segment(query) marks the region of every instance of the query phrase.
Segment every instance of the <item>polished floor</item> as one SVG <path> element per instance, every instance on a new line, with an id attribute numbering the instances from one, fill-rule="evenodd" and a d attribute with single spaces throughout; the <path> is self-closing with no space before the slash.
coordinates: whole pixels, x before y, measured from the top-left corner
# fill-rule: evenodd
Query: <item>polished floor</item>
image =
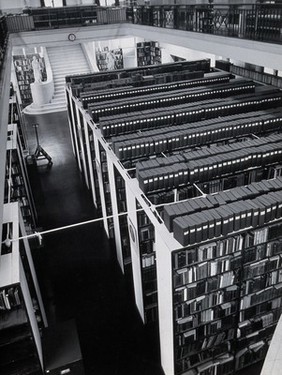
<path id="1" fill-rule="evenodd" d="M 108 242 L 100 224 L 90 224 L 43 236 L 44 247 L 35 251 L 34 256 L 48 317 L 49 323 L 59 323 L 69 319 L 75 319 L 80 340 L 86 375 L 163 375 L 160 365 L 157 332 L 156 327 L 143 327 L 134 304 L 130 271 L 125 278 L 121 273 L 116 260 L 114 251 Z M 36 146 L 33 124 L 38 123 L 40 144 L 53 159 L 53 166 L 49 169 L 44 161 L 40 161 L 37 167 L 30 166 L 29 171 L 38 213 L 38 226 L 44 230 L 81 222 L 95 217 L 95 210 L 92 204 L 91 197 L 83 182 L 72 152 L 66 113 L 62 112 L 43 116 L 26 116 L 30 152 L 34 153 Z M 241 372 L 240 375 L 259 375 L 261 366 L 257 364 Z"/>
<path id="2" fill-rule="evenodd" d="M 48 317 L 49 323 L 58 323 L 70 319 L 75 319 L 80 340 L 86 375 L 161 375 L 162 371 L 159 364 L 157 330 L 153 327 L 144 328 L 135 308 L 131 286 L 131 278 L 130 273 L 125 279 L 117 265 L 114 249 L 109 244 L 99 223 L 69 229 L 43 236 L 44 247 L 35 251 L 34 256 Z M 34 153 L 36 146 L 33 124 L 38 123 L 40 145 L 52 157 L 53 165 L 50 169 L 44 160 L 39 161 L 37 167 L 28 166 L 38 214 L 38 226 L 44 230 L 81 222 L 95 217 L 95 210 L 92 204 L 91 197 L 82 180 L 72 152 L 66 113 L 62 112 L 43 116 L 26 116 L 30 152 Z"/>

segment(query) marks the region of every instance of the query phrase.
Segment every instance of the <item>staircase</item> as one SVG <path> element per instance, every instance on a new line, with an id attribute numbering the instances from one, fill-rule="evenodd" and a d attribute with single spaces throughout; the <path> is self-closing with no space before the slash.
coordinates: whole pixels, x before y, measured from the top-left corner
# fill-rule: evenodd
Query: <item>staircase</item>
<path id="1" fill-rule="evenodd" d="M 32 104 L 24 109 L 24 113 L 29 114 L 40 114 L 63 111 L 66 110 L 65 85 L 65 76 L 75 74 L 90 73 L 90 69 L 83 51 L 80 44 L 71 44 L 73 45 L 54 47 L 48 47 L 47 51 L 53 75 L 54 87 L 54 95 L 50 103 L 35 108 Z"/>

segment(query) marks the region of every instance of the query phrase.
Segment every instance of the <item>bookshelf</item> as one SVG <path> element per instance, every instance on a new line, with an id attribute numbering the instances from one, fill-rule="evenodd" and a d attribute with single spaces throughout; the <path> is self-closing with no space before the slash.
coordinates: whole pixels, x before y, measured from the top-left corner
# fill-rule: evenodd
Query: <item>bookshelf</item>
<path id="1" fill-rule="evenodd" d="M 11 84 L 10 90 L 9 107 L 9 111 L 8 124 L 17 124 L 17 128 L 18 130 L 22 148 L 24 151 L 28 148 L 27 142 L 27 138 L 25 122 L 24 121 L 20 107 L 17 97 L 16 93 L 13 88 L 12 83 Z"/>
<path id="2" fill-rule="evenodd" d="M 30 84 L 34 82 L 34 76 L 32 66 L 32 60 L 35 55 L 40 63 L 41 67 L 42 77 L 42 81 L 46 81 L 47 77 L 46 69 L 45 65 L 44 58 L 37 54 L 27 54 L 25 55 L 14 55 L 13 58 L 14 65 L 20 93 L 21 98 L 22 102 L 22 106 L 25 107 L 32 103 L 32 98 L 31 93 Z"/>
<path id="3" fill-rule="evenodd" d="M 218 146 L 213 150 L 212 157 L 209 148 L 201 150 L 184 152 L 176 157 L 174 156 L 160 157 L 150 160 L 136 163 L 136 176 L 139 182 L 139 186 L 147 195 L 151 199 L 156 193 L 167 192 L 181 188 L 187 188 L 191 187 L 196 183 L 199 188 L 205 193 L 214 193 L 223 190 L 252 183 L 269 177 L 274 164 L 280 165 L 280 156 L 281 134 L 267 136 L 253 140 L 247 140 L 243 143 L 245 147 L 242 147 L 242 142 L 233 143 L 222 146 Z"/>
<path id="4" fill-rule="evenodd" d="M 89 25 L 97 23 L 97 13 L 98 9 L 97 6 L 93 6 L 77 7 L 68 6 L 68 8 L 62 7 L 50 8 L 52 7 L 36 8 L 31 8 L 26 11 L 27 13 L 32 14 L 34 21 L 34 25 L 35 29 L 54 28 L 68 27 L 72 26 L 81 25 Z"/>
<path id="5" fill-rule="evenodd" d="M 118 219 L 118 225 L 117 225 L 120 229 L 121 248 L 122 258 L 120 262 L 125 267 L 131 263 L 131 256 L 129 238 L 128 224 L 126 215 L 120 215 Z M 127 212 L 127 204 L 126 197 L 127 195 L 126 190 L 126 186 L 125 182 L 123 178 L 116 167 L 114 167 L 114 176 L 115 182 L 116 198 L 117 214 L 121 214 Z"/>
<path id="6" fill-rule="evenodd" d="M 143 290 L 143 296 L 145 323 L 149 323 L 157 321 L 158 312 L 157 303 L 157 291 L 156 258 L 154 248 L 155 235 L 154 231 L 154 227 L 149 218 L 144 211 L 140 211 L 141 207 L 138 201 L 136 207 L 138 211 L 137 216 L 138 234 L 140 254 L 140 258 Z"/>
<path id="7" fill-rule="evenodd" d="M 238 209 L 234 215 L 227 218 L 227 213 L 216 216 L 216 209 L 204 209 L 199 202 L 200 211 L 194 207 L 196 214 L 188 214 L 183 206 L 183 214 L 178 213 L 178 219 L 173 219 L 173 236 L 178 239 L 178 226 L 181 221 L 185 228 L 185 220 L 190 220 L 189 226 L 188 243 L 178 250 L 169 250 L 167 256 L 171 255 L 172 298 L 172 307 L 170 313 L 167 304 L 168 299 L 164 296 L 163 288 L 159 286 L 158 290 L 161 295 L 159 310 L 166 303 L 166 311 L 173 319 L 171 343 L 175 349 L 171 358 L 175 374 L 197 373 L 216 373 L 227 374 L 232 373 L 263 359 L 281 313 L 281 281 L 280 274 L 281 262 L 280 258 L 281 246 L 281 179 L 261 182 L 250 185 L 246 188 L 236 189 L 210 196 L 222 198 L 236 191 L 238 195 L 234 203 L 223 204 L 217 209 Z M 168 273 L 169 265 L 166 270 L 156 267 L 160 276 L 157 281 L 163 284 L 164 272 Z M 280 187 L 273 200 L 271 190 L 278 182 Z M 157 258 L 159 251 L 165 251 L 160 240 L 156 244 Z M 253 209 L 248 208 L 249 199 L 244 195 L 249 190 Z M 172 205 L 167 210 L 174 216 L 177 211 Z M 206 198 L 200 197 L 193 201 L 209 202 Z M 164 221 L 169 228 L 168 215 Z M 241 204 L 239 196 L 246 199 Z M 255 189 L 257 196 L 253 196 Z M 203 225 L 199 224 L 203 219 Z"/>
<path id="8" fill-rule="evenodd" d="M 215 72 L 210 66 L 210 59 L 203 59 L 205 60 L 187 61 L 173 64 L 169 64 L 149 66 L 145 66 L 127 69 L 121 69 L 117 71 L 111 71 L 110 73 L 106 71 L 93 74 L 80 75 L 80 77 L 72 76 L 67 76 L 66 81 L 71 85 L 73 93 L 77 96 L 83 91 L 96 90 L 103 90 L 106 88 L 118 88 L 130 86 L 138 87 L 164 83 L 169 83 L 177 81 L 183 81 L 200 78 L 203 78 L 204 74 Z M 218 72 L 220 76 L 222 73 Z"/>
<path id="9" fill-rule="evenodd" d="M 247 14 L 246 19 L 246 34 L 255 34 L 264 38 L 270 35 L 270 36 L 279 38 L 281 31 L 281 21 L 278 14 L 273 14 L 273 10 L 269 10 L 269 14 L 266 9 L 258 10 L 257 14 L 253 13 Z"/>
<path id="10" fill-rule="evenodd" d="M 36 226 L 37 215 L 30 185 L 26 167 L 25 160 L 21 143 L 20 132 L 19 134 L 17 124 L 9 124 L 8 127 L 6 168 L 5 183 L 5 196 L 4 201 L 5 203 L 12 202 L 19 202 L 20 207 L 27 233 L 31 233 Z"/>
<path id="11" fill-rule="evenodd" d="M 137 97 L 141 95 L 150 95 L 153 93 L 178 90 L 182 88 L 195 87 L 206 85 L 212 85 L 216 83 L 220 83 L 229 82 L 231 78 L 230 74 L 219 72 L 206 73 L 204 78 L 201 72 L 202 77 L 195 78 L 197 72 L 185 71 L 185 74 L 179 82 L 175 81 L 169 83 L 159 84 L 155 82 L 152 86 L 136 87 L 131 87 L 128 82 L 128 87 L 124 87 L 120 89 L 115 88 L 115 89 L 110 88 L 106 89 L 100 89 L 99 92 L 93 91 L 89 88 L 84 92 L 82 87 L 80 87 L 80 97 L 84 108 L 87 108 L 90 103 L 97 103 L 106 100 L 120 99 L 130 97 Z M 170 74 L 170 81 L 177 77 L 177 75 Z M 166 76 L 167 72 L 162 75 Z"/>
<path id="12" fill-rule="evenodd" d="M 41 341 L 41 330 L 47 323 L 43 305 L 37 281 L 29 246 L 28 241 L 24 241 L 21 246 L 18 240 L 14 240 L 8 248 L 2 243 L 0 260 L 0 328 L 1 334 L 0 345 L 1 361 L 0 368 L 1 374 L 14 374 L 18 373 L 27 374 L 41 374 L 43 370 L 43 359 Z M 9 226 L 9 235 L 16 239 L 21 235 L 25 235 L 25 231 L 19 208 L 18 203 L 4 204 L 3 235 Z"/>
<path id="13" fill-rule="evenodd" d="M 161 50 L 158 42 L 154 41 L 147 41 L 145 42 L 140 42 L 136 44 L 137 58 L 137 66 L 141 66 L 154 65 L 161 64 Z"/>
<path id="14" fill-rule="evenodd" d="M 66 89 L 69 102 L 69 114 L 76 107 L 87 125 L 91 147 L 85 154 L 93 173 L 92 193 L 99 191 L 105 228 L 109 226 L 107 215 L 113 214 L 112 224 L 118 259 L 123 270 L 126 252 L 130 253 L 135 302 L 143 323 L 159 323 L 161 359 L 164 373 L 168 375 L 225 375 L 232 374 L 263 359 L 281 312 L 281 232 L 282 182 L 281 177 L 281 92 L 273 87 L 256 85 L 251 81 L 206 71 L 203 77 L 163 83 L 151 82 L 144 86 L 120 88 L 107 88 L 95 92 L 88 84 L 97 78 L 82 79 L 81 83 L 81 103 L 77 104 L 77 97 L 72 88 L 79 84 L 75 77 Z M 78 130 L 81 126 L 73 121 L 70 125 L 75 138 L 82 139 Z M 175 72 L 175 64 L 161 66 L 164 74 Z M 192 98 L 191 102 L 182 103 L 178 91 L 186 98 Z M 108 81 L 101 74 L 101 85 Z M 74 148 L 75 155 L 78 159 L 81 153 Z M 127 222 L 128 231 L 124 235 L 123 230 Z M 153 103 L 151 108 L 146 107 L 149 100 Z M 127 210 L 127 220 L 121 220 Z M 186 69 L 185 63 L 178 73 Z M 91 168 L 94 158 L 96 166 Z M 113 78 L 109 72 L 109 81 Z M 126 250 L 121 247 L 126 244 Z"/>
<path id="15" fill-rule="evenodd" d="M 107 71 L 112 70 L 123 69 L 123 55 L 122 50 L 121 48 L 113 49 L 110 50 L 107 46 L 102 49 L 96 50 L 96 60 L 99 71 Z"/>
<path id="16" fill-rule="evenodd" d="M 175 91 L 172 92 L 168 91 L 165 93 L 151 93 L 150 98 L 146 95 L 131 99 L 130 102 L 124 99 L 116 100 L 114 104 L 110 101 L 107 103 L 105 102 L 88 105 L 88 109 L 90 110 L 95 121 L 99 121 L 100 117 L 105 117 L 113 115 L 118 115 L 134 111 L 140 111 L 154 109 L 160 109 L 164 107 L 167 109 L 172 106 L 197 102 L 212 98 L 216 99 L 219 98 L 232 96 L 238 94 L 242 95 L 255 92 L 255 85 L 252 81 L 236 79 L 229 83 L 229 85 L 224 84 L 220 85 L 214 85 L 213 88 L 197 88 L 193 89 L 189 88 Z"/>
<path id="17" fill-rule="evenodd" d="M 106 216 L 110 216 L 114 213 L 113 212 L 110 183 L 109 178 L 108 167 L 107 158 L 107 154 L 105 150 L 101 144 L 99 144 L 100 162 L 100 169 L 101 173 L 105 204 L 106 212 Z M 108 218 L 107 221 L 107 225 L 109 233 L 109 238 L 113 239 L 114 237 L 114 231 L 113 218 Z"/>

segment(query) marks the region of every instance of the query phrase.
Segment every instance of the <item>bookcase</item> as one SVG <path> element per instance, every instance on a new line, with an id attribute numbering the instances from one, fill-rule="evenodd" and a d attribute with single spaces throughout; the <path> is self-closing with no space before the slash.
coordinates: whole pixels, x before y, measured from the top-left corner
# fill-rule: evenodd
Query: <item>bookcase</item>
<path id="1" fill-rule="evenodd" d="M 270 36 L 278 38 L 280 37 L 281 29 L 281 21 L 278 14 L 275 14 L 275 10 L 271 9 L 267 10 L 262 8 L 262 10 L 258 10 L 256 13 L 254 12 L 246 15 L 246 34 L 255 34 L 262 39 Z"/>
<path id="2" fill-rule="evenodd" d="M 157 290 L 156 259 L 154 247 L 155 235 L 154 231 L 154 227 L 152 223 L 140 205 L 137 200 L 136 208 L 138 209 L 137 215 L 138 235 L 140 252 L 141 262 L 141 270 L 143 290 L 144 318 L 145 323 L 148 323 L 157 321 L 158 312 L 157 307 Z"/>
<path id="3" fill-rule="evenodd" d="M 280 256 L 282 215 L 281 141 L 281 92 L 272 87 L 255 85 L 251 82 L 208 72 L 204 77 L 182 81 L 176 81 L 124 89 L 110 88 L 95 92 L 81 89 L 81 99 L 77 98 L 71 87 L 78 85 L 75 77 L 66 89 L 70 115 L 76 109 L 80 114 L 70 125 L 74 140 L 82 138 L 80 133 L 81 123 L 88 129 L 90 148 L 84 152 L 89 164 L 89 175 L 94 175 L 91 191 L 99 192 L 105 229 L 112 224 L 118 260 L 123 270 L 126 253 L 130 251 L 135 300 L 141 319 L 145 324 L 156 322 L 159 326 L 162 367 L 166 375 L 229 375 L 263 359 L 281 312 L 281 261 Z M 187 102 L 182 103 L 177 90 L 181 91 Z M 77 160 L 83 152 L 74 146 Z M 153 103 L 151 108 L 146 107 L 149 100 Z M 95 167 L 91 167 L 95 158 Z"/>
<path id="4" fill-rule="evenodd" d="M 161 50 L 158 42 L 154 41 L 146 41 L 144 42 L 140 42 L 136 44 L 137 58 L 137 66 L 155 65 L 160 64 L 161 64 Z"/>
<path id="5" fill-rule="evenodd" d="M 178 81 L 184 81 L 203 77 L 205 73 L 210 73 L 215 71 L 210 66 L 210 59 L 203 59 L 205 60 L 187 61 L 179 62 L 179 63 L 139 67 L 108 72 L 106 71 L 102 71 L 94 74 L 85 74 L 78 76 L 66 76 L 66 82 L 70 84 L 73 92 L 77 97 L 82 91 L 99 90 L 103 90 L 106 88 L 118 88 L 130 86 L 136 87 L 167 83 Z"/>
<path id="6" fill-rule="evenodd" d="M 9 107 L 9 111 L 8 124 L 17 124 L 17 128 L 19 133 L 20 140 L 22 148 L 24 151 L 28 148 L 27 142 L 27 138 L 25 122 L 23 118 L 19 103 L 17 97 L 16 93 L 13 88 L 12 83 L 11 85 L 10 92 Z"/>
<path id="7" fill-rule="evenodd" d="M 176 157 L 175 156 L 161 157 L 142 162 L 137 162 L 136 167 L 136 176 L 139 182 L 139 185 L 149 198 L 160 192 L 166 192 L 178 189 L 181 187 L 191 186 L 195 183 L 205 193 L 214 193 L 218 191 L 244 185 L 267 178 L 272 174 L 273 165 L 277 164 L 280 165 L 280 156 L 281 134 L 276 134 L 258 139 L 245 141 L 244 144 L 247 148 L 242 148 L 242 142 L 233 143 L 223 146 L 218 146 L 212 153 L 212 157 L 209 149 L 205 149 L 201 151 L 194 151 L 184 152 Z M 193 190 L 189 190 L 193 195 Z"/>
<path id="8" fill-rule="evenodd" d="M 130 250 L 129 239 L 128 224 L 126 215 L 120 215 L 118 218 L 119 222 L 118 225 L 120 229 L 120 234 L 122 254 L 122 261 L 124 266 L 125 266 L 131 263 L 131 254 Z M 114 173 L 116 196 L 117 214 L 127 213 L 126 190 L 126 186 L 125 182 L 123 178 L 116 167 L 114 165 Z"/>
<path id="9" fill-rule="evenodd" d="M 27 172 L 22 146 L 20 135 L 17 124 L 8 124 L 7 145 L 6 171 L 5 180 L 5 196 L 4 201 L 5 203 L 12 202 L 19 202 L 22 215 L 27 233 L 31 233 L 36 227 L 37 216 L 32 193 Z"/>
<path id="10" fill-rule="evenodd" d="M 0 261 L 0 329 L 1 333 L 0 346 L 1 361 L 0 368 L 1 374 L 43 374 L 43 359 L 41 341 L 41 330 L 47 323 L 43 305 L 31 255 L 29 244 L 27 240 L 19 242 L 17 239 L 22 235 L 25 235 L 25 231 L 19 208 L 18 203 L 4 204 L 3 232 L 4 240 L 8 230 L 9 237 L 14 239 L 9 247 L 2 243 Z"/>
<path id="11" fill-rule="evenodd" d="M 41 69 L 42 75 L 42 81 L 45 81 L 47 79 L 46 66 L 45 68 L 44 58 L 37 54 L 28 54 L 24 55 L 14 55 L 13 58 L 14 65 L 20 93 L 21 98 L 22 102 L 22 106 L 25 107 L 32 103 L 32 98 L 31 93 L 30 84 L 34 82 L 34 76 L 33 72 L 32 65 L 33 56 L 36 56 L 41 65 L 42 71 Z"/>
<path id="12" fill-rule="evenodd" d="M 123 69 L 123 55 L 122 50 L 121 48 L 109 50 L 108 46 L 103 48 L 96 51 L 96 60 L 99 71 L 106 71 L 110 70 Z"/>
<path id="13" fill-rule="evenodd" d="M 178 90 L 172 93 L 168 91 L 165 93 L 151 93 L 150 98 L 146 95 L 133 98 L 129 101 L 124 99 L 116 100 L 114 104 L 111 100 L 107 103 L 107 102 L 88 104 L 88 110 L 91 111 L 93 119 L 98 122 L 101 117 L 105 117 L 113 115 L 118 115 L 134 111 L 140 111 L 165 107 L 167 109 L 172 106 L 191 103 L 211 98 L 219 98 L 232 96 L 238 94 L 242 95 L 255 92 L 255 85 L 252 81 L 237 79 L 229 83 L 229 85 L 223 84 L 215 85 L 211 88 L 198 88 L 192 89 L 190 88 Z"/>
<path id="14" fill-rule="evenodd" d="M 100 162 L 100 174 L 102 178 L 102 182 L 106 212 L 106 216 L 112 216 L 113 212 L 112 200 L 110 182 L 109 176 L 108 165 L 107 154 L 104 148 L 100 142 L 99 146 Z M 113 217 L 112 219 L 111 217 L 107 219 L 107 223 L 109 238 L 114 238 L 114 230 Z"/>
<path id="15" fill-rule="evenodd" d="M 97 23 L 97 6 L 88 6 L 76 7 L 68 6 L 68 8 L 64 7 L 59 7 L 53 8 L 49 7 L 39 8 L 30 8 L 25 11 L 32 15 L 34 20 L 34 25 L 35 29 L 54 28 L 67 27 L 79 25 L 89 25 Z"/>
<path id="16" fill-rule="evenodd" d="M 188 373 L 195 374 L 218 373 L 225 374 L 232 373 L 263 359 L 281 312 L 281 257 L 281 179 L 263 181 L 238 188 L 165 207 L 166 215 L 163 220 L 167 228 L 173 231 L 174 238 L 179 240 L 183 247 L 173 250 L 177 245 L 172 243 L 166 260 L 172 264 L 164 270 L 157 262 L 159 303 L 159 309 L 166 308 L 163 312 L 173 319 L 171 342 L 174 349 L 170 364 L 176 374 Z M 158 252 L 165 252 L 164 242 L 172 241 L 162 233 L 162 237 L 157 237 L 155 246 L 158 260 Z M 161 285 L 165 274 L 171 274 L 172 284 L 172 293 L 170 297 L 168 288 L 165 294 Z M 179 236 L 179 225 L 183 227 L 188 239 L 185 245 Z M 208 208 L 212 199 L 223 199 L 219 208 Z M 167 323 L 163 318 L 160 323 L 163 330 Z M 169 313 L 168 298 L 172 299 L 172 307 Z M 234 215 L 227 215 L 228 209 L 233 210 Z M 216 215 L 216 210 L 221 211 L 221 215 Z M 230 198 L 236 192 L 237 197 Z M 184 204 L 190 204 L 190 210 Z M 230 202 L 226 206 L 226 199 Z"/>
<path id="17" fill-rule="evenodd" d="M 256 90 L 255 94 L 238 95 L 235 102 L 232 97 L 226 99 L 223 104 L 221 99 L 215 99 L 209 98 L 209 100 L 200 101 L 184 104 L 175 105 L 172 112 L 170 107 L 166 110 L 158 108 L 154 111 L 150 110 L 137 111 L 133 114 L 128 114 L 124 119 L 124 115 L 117 115 L 113 118 L 102 117 L 99 122 L 102 133 L 104 137 L 110 137 L 125 133 L 130 133 L 139 130 L 145 130 L 160 127 L 177 125 L 226 116 L 231 115 L 240 114 L 252 111 L 280 107 L 282 99 L 281 91 L 266 87 Z"/>

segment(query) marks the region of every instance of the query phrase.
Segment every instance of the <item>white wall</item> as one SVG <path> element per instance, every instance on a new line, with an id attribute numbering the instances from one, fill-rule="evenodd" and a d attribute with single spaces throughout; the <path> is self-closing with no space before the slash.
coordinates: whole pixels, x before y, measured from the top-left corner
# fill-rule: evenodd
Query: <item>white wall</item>
<path id="1" fill-rule="evenodd" d="M 25 6 L 26 5 L 24 0 L 1 0 L 0 3 L 0 8 L 3 12 L 4 13 L 20 13 Z"/>
<path id="2" fill-rule="evenodd" d="M 172 57 L 171 56 L 171 52 L 165 48 L 162 48 L 161 46 L 161 61 L 163 64 L 168 63 L 170 63 L 174 61 Z"/>
<path id="3" fill-rule="evenodd" d="M 67 5 L 70 6 L 81 5 L 81 0 L 67 0 Z"/>
<path id="4" fill-rule="evenodd" d="M 67 5 L 68 6 L 85 5 L 93 5 L 95 2 L 95 0 L 68 0 L 66 1 Z"/>
<path id="5" fill-rule="evenodd" d="M 221 56 L 225 59 L 228 58 L 244 61 L 251 64 L 258 64 L 262 66 L 266 66 L 272 69 L 282 70 L 282 45 L 269 43 L 258 42 L 250 40 L 235 38 L 231 38 L 213 35 L 177 30 L 160 28 L 148 26 L 134 25 L 128 24 L 128 28 L 132 35 L 141 37 L 152 40 L 158 40 L 162 45 L 167 44 L 175 45 L 182 47 L 188 48 L 195 51 L 202 52 L 207 57 L 208 55 Z"/>
<path id="6" fill-rule="evenodd" d="M 198 51 L 196 56 L 200 56 L 199 51 L 205 58 L 210 55 L 220 56 L 224 59 L 228 58 L 242 61 L 252 64 L 259 64 L 268 68 L 282 71 L 282 45 L 252 41 L 243 39 L 222 37 L 213 35 L 197 33 L 168 29 L 146 26 L 136 25 L 124 23 L 116 25 L 99 25 L 80 28 L 71 28 L 43 31 L 39 31 L 35 33 L 27 32 L 12 34 L 11 39 L 14 45 L 35 44 L 40 44 L 44 46 L 52 45 L 53 46 L 69 43 L 67 35 L 71 32 L 75 33 L 77 37 L 76 42 L 79 43 L 96 40 L 126 39 L 134 37 L 150 40 L 158 40 L 162 46 L 167 45 L 174 45 L 194 51 Z M 181 50 L 177 48 L 178 53 Z"/>
<path id="7" fill-rule="evenodd" d="M 123 56 L 124 68 L 129 68 L 137 66 L 136 49 L 136 45 L 137 41 L 136 38 L 123 38 L 119 39 L 115 39 L 95 41 L 91 42 L 83 43 L 85 48 L 84 50 L 87 54 L 88 60 L 90 62 L 91 66 L 94 71 L 98 71 L 96 63 L 96 54 L 95 56 L 96 49 L 102 49 L 107 46 L 110 49 L 117 49 L 121 48 L 123 52 Z"/>
<path id="8" fill-rule="evenodd" d="M 1 9 L 3 13 L 22 13 L 22 9 L 26 7 L 40 7 L 40 0 L 0 0 L 0 9 Z"/>
<path id="9" fill-rule="evenodd" d="M 27 6 L 30 7 L 41 7 L 41 3 L 40 0 L 26 0 Z"/>
<path id="10" fill-rule="evenodd" d="M 215 66 L 215 61 L 216 57 L 214 54 L 210 54 L 192 49 L 169 44 L 165 43 L 159 43 L 162 48 L 162 63 L 168 62 L 170 61 L 164 61 L 163 59 L 163 55 L 166 56 L 163 53 L 163 49 L 165 49 L 165 52 L 171 54 L 169 55 L 174 55 L 183 58 L 187 60 L 197 60 L 201 59 L 210 58 L 211 60 L 211 66 Z"/>
<path id="11" fill-rule="evenodd" d="M 62 1 L 63 0 L 44 0 L 45 6 L 48 7 L 52 7 L 54 4 L 54 7 L 59 7 L 63 6 Z"/>

